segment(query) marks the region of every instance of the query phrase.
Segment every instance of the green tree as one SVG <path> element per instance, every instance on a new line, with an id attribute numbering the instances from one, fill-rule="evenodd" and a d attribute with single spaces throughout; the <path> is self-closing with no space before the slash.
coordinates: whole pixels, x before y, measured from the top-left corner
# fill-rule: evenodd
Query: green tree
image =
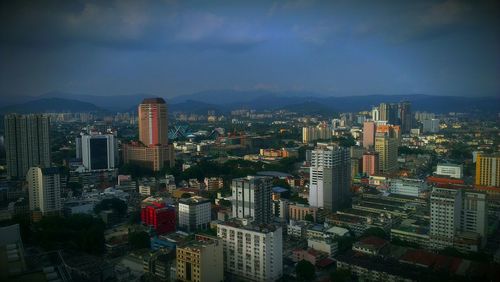
<path id="1" fill-rule="evenodd" d="M 135 232 L 131 232 L 129 231 L 128 237 L 129 245 L 130 245 L 132 249 L 137 249 L 150 248 L 150 237 L 148 233 L 143 231 Z"/>
<path id="2" fill-rule="evenodd" d="M 347 269 L 339 268 L 334 271 L 330 273 L 330 278 L 332 281 L 339 282 L 346 282 L 351 280 L 352 273 Z"/>
<path id="3" fill-rule="evenodd" d="M 304 220 L 312 222 L 314 222 L 314 218 L 312 214 L 307 214 L 304 216 Z"/>
<path id="4" fill-rule="evenodd" d="M 302 260 L 297 263 L 295 271 L 297 276 L 298 281 L 311 281 L 314 279 L 315 275 L 315 269 L 314 265 L 310 263 L 311 262 L 304 260 Z"/>
<path id="5" fill-rule="evenodd" d="M 126 214 L 127 210 L 127 204 L 123 201 L 117 198 L 113 198 L 109 199 L 105 199 L 98 203 L 94 208 L 94 213 L 98 214 L 102 211 L 108 210 L 112 210 L 120 216 L 124 216 Z"/>

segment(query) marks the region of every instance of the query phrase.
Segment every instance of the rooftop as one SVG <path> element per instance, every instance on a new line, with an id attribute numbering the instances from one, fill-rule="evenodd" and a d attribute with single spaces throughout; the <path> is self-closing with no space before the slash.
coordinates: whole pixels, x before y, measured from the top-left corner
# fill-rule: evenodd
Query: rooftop
<path id="1" fill-rule="evenodd" d="M 155 97 L 157 98 L 145 98 L 142 102 L 141 104 L 164 104 L 166 103 L 164 99 L 160 97 Z"/>

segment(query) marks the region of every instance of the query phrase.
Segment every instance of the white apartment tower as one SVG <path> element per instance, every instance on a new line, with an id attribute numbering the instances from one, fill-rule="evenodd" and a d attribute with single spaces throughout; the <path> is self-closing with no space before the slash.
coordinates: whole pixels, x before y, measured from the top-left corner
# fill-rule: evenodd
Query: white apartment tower
<path id="1" fill-rule="evenodd" d="M 232 191 L 232 209 L 233 217 L 240 218 L 252 218 L 257 223 L 271 223 L 273 216 L 271 201 L 272 195 L 272 179 L 268 177 L 258 176 L 248 176 L 241 178 L 233 179 L 231 187 Z"/>
<path id="2" fill-rule="evenodd" d="M 30 211 L 35 212 L 41 212 L 42 215 L 58 213 L 62 209 L 61 198 L 61 190 L 60 177 L 58 168 L 49 168 L 31 167 L 28 171 L 26 178 L 28 183 L 29 197 Z"/>
<path id="3" fill-rule="evenodd" d="M 430 239 L 432 248 L 437 249 L 453 246 L 457 240 L 457 234 L 466 232 L 477 234 L 481 240 L 480 245 L 484 246 L 486 242 L 487 230 L 487 214 L 488 208 L 486 198 L 486 194 L 481 192 L 471 190 L 440 188 L 434 188 L 431 194 L 431 199 L 430 203 L 431 209 Z"/>
<path id="4" fill-rule="evenodd" d="M 246 281 L 276 281 L 283 275 L 283 247 L 282 228 L 271 225 L 254 225 L 245 225 L 246 221 L 244 219 L 240 221 L 236 220 L 229 222 L 222 223 L 217 225 L 217 236 L 223 240 L 223 247 L 224 267 L 225 271 Z"/>
<path id="5" fill-rule="evenodd" d="M 348 149 L 336 146 L 321 146 L 312 151 L 311 156 L 310 178 L 309 197 L 309 204 L 314 207 L 319 207 L 334 211 L 339 209 L 342 204 L 348 199 L 349 195 L 351 167 L 350 164 L 350 153 Z"/>

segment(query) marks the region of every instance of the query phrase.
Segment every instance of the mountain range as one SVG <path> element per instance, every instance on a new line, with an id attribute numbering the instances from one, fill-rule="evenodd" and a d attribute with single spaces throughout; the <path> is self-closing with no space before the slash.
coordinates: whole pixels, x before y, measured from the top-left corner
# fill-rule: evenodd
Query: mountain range
<path id="1" fill-rule="evenodd" d="M 500 96 L 469 97 L 449 96 L 439 96 L 419 94 L 405 95 L 375 95 L 353 96 L 327 96 L 311 92 L 276 92 L 261 90 L 246 91 L 230 90 L 212 90 L 169 98 L 165 98 L 171 112 L 182 112 L 205 113 L 210 110 L 218 112 L 225 112 L 235 109 L 244 108 L 260 110 L 269 110 L 286 109 L 305 113 L 328 112 L 353 112 L 365 110 L 370 110 L 372 106 L 377 105 L 382 102 L 392 102 L 408 101 L 412 103 L 412 111 L 427 111 L 439 113 L 452 112 L 484 112 L 495 113 L 500 112 Z M 134 111 L 143 98 L 156 96 L 145 94 L 109 96 L 86 95 L 58 92 L 50 92 L 37 97 L 31 96 L 17 96 L 11 99 L 0 99 L 0 113 L 16 111 L 29 112 L 66 111 Z"/>

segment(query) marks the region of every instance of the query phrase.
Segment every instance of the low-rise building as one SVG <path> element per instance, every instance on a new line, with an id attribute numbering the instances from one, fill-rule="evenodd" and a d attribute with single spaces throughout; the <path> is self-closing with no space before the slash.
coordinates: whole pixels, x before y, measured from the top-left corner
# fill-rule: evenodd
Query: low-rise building
<path id="1" fill-rule="evenodd" d="M 207 229 L 211 220 L 211 205 L 210 200 L 201 197 L 196 196 L 189 198 L 184 198 L 179 200 L 179 228 L 188 232 L 192 232 L 199 229 Z"/>

